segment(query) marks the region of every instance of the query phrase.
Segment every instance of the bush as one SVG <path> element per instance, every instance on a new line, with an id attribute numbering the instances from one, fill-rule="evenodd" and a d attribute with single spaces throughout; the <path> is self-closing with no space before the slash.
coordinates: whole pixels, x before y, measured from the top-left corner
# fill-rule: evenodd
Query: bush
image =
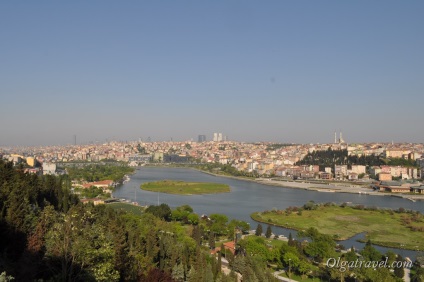
<path id="1" fill-rule="evenodd" d="M 315 210 L 317 209 L 317 205 L 312 201 L 310 201 L 304 205 L 303 208 L 305 210 Z"/>
<path id="2" fill-rule="evenodd" d="M 405 213 L 405 209 L 402 207 L 401 207 L 396 211 L 399 213 Z"/>

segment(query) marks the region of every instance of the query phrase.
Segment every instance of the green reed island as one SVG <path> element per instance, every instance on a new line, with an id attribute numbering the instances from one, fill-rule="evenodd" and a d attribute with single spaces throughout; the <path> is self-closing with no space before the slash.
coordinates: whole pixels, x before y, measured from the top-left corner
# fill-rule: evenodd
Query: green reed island
<path id="1" fill-rule="evenodd" d="M 402 208 L 395 210 L 389 210 L 373 208 L 368 208 L 361 205 L 353 206 L 349 206 L 345 204 L 338 206 L 334 204 L 315 204 L 310 202 L 301 207 L 290 207 L 285 210 L 276 210 L 260 212 L 256 212 L 251 215 L 252 219 L 257 221 L 300 231 L 313 227 L 317 228 L 321 233 L 333 236 L 334 240 L 344 240 L 362 232 L 366 234 L 365 240 L 371 240 L 374 244 L 383 246 L 416 250 L 424 250 L 424 216 L 417 211 L 408 211 Z"/>
<path id="2" fill-rule="evenodd" d="M 140 185 L 140 189 L 154 192 L 158 192 L 171 194 L 184 195 L 209 194 L 221 193 L 230 192 L 230 187 L 226 184 L 203 182 L 188 182 L 173 180 L 161 180 L 163 181 L 150 182 L 144 183 Z"/>

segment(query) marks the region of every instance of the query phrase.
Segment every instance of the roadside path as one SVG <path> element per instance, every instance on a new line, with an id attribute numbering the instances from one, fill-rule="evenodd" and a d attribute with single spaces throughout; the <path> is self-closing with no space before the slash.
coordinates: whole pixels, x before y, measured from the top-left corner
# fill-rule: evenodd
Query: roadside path
<path id="1" fill-rule="evenodd" d="M 279 270 L 281 271 L 277 271 L 273 273 L 274 277 L 276 277 L 279 281 L 292 282 L 297 282 L 299 281 L 295 280 L 285 277 L 280 276 L 280 274 L 286 273 L 285 272 L 285 270 Z"/>

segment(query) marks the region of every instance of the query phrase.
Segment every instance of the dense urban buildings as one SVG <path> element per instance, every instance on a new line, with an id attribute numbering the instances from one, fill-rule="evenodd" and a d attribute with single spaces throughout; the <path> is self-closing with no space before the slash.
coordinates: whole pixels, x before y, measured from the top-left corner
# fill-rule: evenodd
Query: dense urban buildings
<path id="1" fill-rule="evenodd" d="M 264 142 L 256 143 L 249 143 L 229 141 L 223 141 L 222 133 L 214 133 L 214 141 L 205 141 L 205 135 L 199 135 L 198 142 L 189 141 L 181 142 L 142 142 L 138 141 L 128 142 L 110 142 L 97 144 L 39 147 L 17 147 L 1 148 L 0 155 L 4 158 L 17 164 L 24 163 L 29 172 L 37 172 L 38 168 L 42 174 L 51 174 L 55 172 L 57 167 L 65 167 L 70 164 L 75 163 L 97 162 L 107 160 L 127 162 L 133 166 L 141 165 L 151 162 L 194 163 L 217 163 L 221 165 L 229 165 L 239 171 L 254 173 L 258 176 L 265 176 L 345 180 L 372 179 L 383 181 L 420 179 L 424 174 L 424 145 L 409 143 L 383 143 L 349 144 L 345 143 L 341 136 L 334 144 L 277 144 Z M 375 165 L 355 163 L 350 163 L 348 159 L 345 163 L 333 164 L 325 166 L 308 162 L 298 163 L 313 152 L 325 152 L 329 150 L 336 152 L 345 152 L 347 158 L 360 159 L 371 155 L 386 160 L 397 160 L 394 165 L 383 163 Z"/>

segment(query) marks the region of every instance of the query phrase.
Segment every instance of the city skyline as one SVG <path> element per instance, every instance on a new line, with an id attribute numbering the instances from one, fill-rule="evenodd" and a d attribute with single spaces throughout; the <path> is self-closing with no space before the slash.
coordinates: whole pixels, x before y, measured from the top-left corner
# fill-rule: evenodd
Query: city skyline
<path id="1" fill-rule="evenodd" d="M 259 3 L 249 1 L 228 3 L 224 1 L 188 2 L 184 5 L 170 1 L 160 2 L 120 3 L 109 1 L 61 3 L 42 2 L 26 3 L 0 2 L 0 34 L 3 43 L 0 49 L 0 146 L 19 146 L 60 145 L 110 140 L 135 140 L 170 141 L 197 140 L 198 135 L 206 135 L 206 140 L 212 140 L 214 132 L 222 132 L 232 140 L 248 142 L 263 141 L 287 143 L 332 143 L 335 131 L 342 131 L 344 139 L 350 143 L 381 142 L 424 142 L 424 133 L 421 129 L 424 99 L 424 37 L 424 3 L 420 1 L 375 3 L 366 1 L 348 2 L 290 2 L 270 1 Z"/>

